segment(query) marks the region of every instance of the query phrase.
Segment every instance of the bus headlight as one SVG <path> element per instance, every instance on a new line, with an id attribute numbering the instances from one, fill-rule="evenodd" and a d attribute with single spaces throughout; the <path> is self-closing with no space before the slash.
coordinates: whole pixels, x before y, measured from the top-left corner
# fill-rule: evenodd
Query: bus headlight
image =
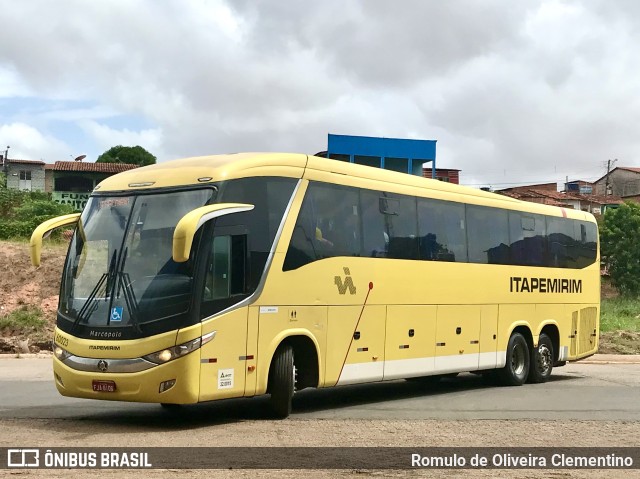
<path id="1" fill-rule="evenodd" d="M 54 342 L 53 345 L 53 351 L 54 355 L 58 360 L 63 361 L 68 358 L 71 354 L 67 351 L 65 350 Z"/>
<path id="2" fill-rule="evenodd" d="M 142 357 L 144 359 L 157 364 L 162 364 L 186 355 L 198 349 L 202 346 L 210 341 L 215 337 L 216 331 L 214 331 L 203 336 L 176 346 L 152 353 Z"/>

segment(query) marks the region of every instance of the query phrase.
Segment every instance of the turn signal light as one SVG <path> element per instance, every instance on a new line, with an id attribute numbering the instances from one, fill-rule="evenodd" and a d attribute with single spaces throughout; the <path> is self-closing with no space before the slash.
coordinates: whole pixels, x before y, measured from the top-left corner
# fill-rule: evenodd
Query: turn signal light
<path id="1" fill-rule="evenodd" d="M 176 379 L 172 379 L 170 380 L 164 381 L 160 383 L 159 389 L 159 393 L 165 392 L 166 391 L 170 389 L 175 385 L 176 381 Z"/>

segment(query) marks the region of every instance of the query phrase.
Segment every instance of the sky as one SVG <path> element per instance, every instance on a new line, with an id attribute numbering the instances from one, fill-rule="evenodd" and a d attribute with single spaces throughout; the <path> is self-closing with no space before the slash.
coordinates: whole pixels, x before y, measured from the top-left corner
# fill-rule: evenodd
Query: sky
<path id="1" fill-rule="evenodd" d="M 106 2 L 79 0 L 0 0 L 0 155 L 10 145 L 8 157 L 53 162 L 85 155 L 90 162 L 113 145 L 143 146 L 162 162 L 182 157 L 250 151 L 315 152 L 326 150 L 328 133 L 437 140 L 437 167 L 461 169 L 461 184 L 497 189 L 524 184 L 598 179 L 606 173 L 607 161 L 617 159 L 613 166 L 640 167 L 640 3 L 636 0 L 527 0 L 364 0 L 308 2 L 287 0 L 269 1 L 229 0 L 110 0 Z"/>

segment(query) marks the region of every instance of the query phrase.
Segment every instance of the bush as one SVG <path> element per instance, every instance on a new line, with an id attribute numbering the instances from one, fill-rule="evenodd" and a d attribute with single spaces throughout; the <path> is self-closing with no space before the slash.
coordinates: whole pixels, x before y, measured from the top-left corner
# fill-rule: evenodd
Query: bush
<path id="1" fill-rule="evenodd" d="M 33 231 L 39 224 L 48 219 L 73 212 L 73 208 L 68 205 L 63 205 L 53 202 L 47 193 L 39 192 L 22 192 L 17 190 L 2 188 L 0 192 L 0 239 L 28 239 Z"/>
<path id="2" fill-rule="evenodd" d="M 44 216 L 53 217 L 74 212 L 72 206 L 59 204 L 50 200 L 29 200 L 13 210 L 16 218 L 42 217 Z"/>
<path id="3" fill-rule="evenodd" d="M 12 189 L 2 188 L 0 191 L 0 219 L 8 218 L 13 216 L 13 211 L 17 206 L 21 205 L 25 197 L 25 193 L 17 190 Z"/>
<path id="4" fill-rule="evenodd" d="M 606 211 L 601 232 L 601 253 L 606 262 L 612 282 L 622 294 L 627 296 L 640 294 L 640 204 L 628 202 L 615 209 Z"/>

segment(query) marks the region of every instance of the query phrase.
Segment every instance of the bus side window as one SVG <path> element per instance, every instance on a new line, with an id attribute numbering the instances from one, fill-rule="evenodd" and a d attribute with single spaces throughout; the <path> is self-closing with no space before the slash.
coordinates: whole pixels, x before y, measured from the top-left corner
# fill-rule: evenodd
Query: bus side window
<path id="1" fill-rule="evenodd" d="M 214 236 L 207 264 L 203 301 L 211 301 L 225 299 L 245 293 L 246 285 L 246 259 L 247 239 L 246 235 L 236 235 L 232 236 Z"/>
<path id="2" fill-rule="evenodd" d="M 576 243 L 574 237 L 574 221 L 561 218 L 547 218 L 547 239 L 549 255 L 548 266 L 562 268 L 574 268 L 577 260 L 577 256 Z"/>
<path id="3" fill-rule="evenodd" d="M 388 257 L 398 259 L 419 259 L 419 252 L 417 230 L 417 215 L 416 198 L 414 197 L 384 193 L 384 196 L 380 198 L 380 210 L 384 217 L 388 239 Z"/>
<path id="4" fill-rule="evenodd" d="M 283 266 L 283 271 L 287 271 L 296 269 L 317 260 L 316 245 L 318 241 L 317 221 L 313 212 L 314 208 L 313 201 L 309 188 L 305 197 L 293 231 L 289 246 L 286 254 Z"/>
<path id="5" fill-rule="evenodd" d="M 532 266 L 544 266 L 548 263 L 547 258 L 547 245 L 546 224 L 545 219 L 542 215 L 514 212 L 509 212 L 510 251 L 511 259 L 511 263 L 515 265 Z"/>
<path id="6" fill-rule="evenodd" d="M 468 205 L 466 209 L 468 249 L 469 259 L 469 263 L 494 264 L 509 264 L 509 257 L 508 216 L 506 210 L 472 205 Z"/>
<path id="7" fill-rule="evenodd" d="M 467 262 L 467 249 L 464 205 L 451 202 L 423 199 L 418 199 L 418 217 L 420 248 L 420 259 L 425 260 L 438 261 Z"/>
<path id="8" fill-rule="evenodd" d="M 312 183 L 310 189 L 313 195 L 316 219 L 316 235 L 318 255 L 322 258 L 342 256 L 361 256 L 361 242 L 360 211 L 358 193 L 356 189 L 342 186 L 317 183 Z"/>
<path id="9" fill-rule="evenodd" d="M 575 226 L 576 261 L 575 268 L 583 268 L 592 264 L 595 262 L 597 255 L 597 228 L 595 224 L 582 222 L 575 222 L 574 228 Z"/>
<path id="10" fill-rule="evenodd" d="M 360 199 L 362 222 L 362 232 L 363 246 L 362 255 L 366 257 L 387 257 L 388 253 L 389 236 L 386 230 L 384 213 L 381 211 L 380 202 L 381 192 L 362 190 L 360 192 Z"/>

